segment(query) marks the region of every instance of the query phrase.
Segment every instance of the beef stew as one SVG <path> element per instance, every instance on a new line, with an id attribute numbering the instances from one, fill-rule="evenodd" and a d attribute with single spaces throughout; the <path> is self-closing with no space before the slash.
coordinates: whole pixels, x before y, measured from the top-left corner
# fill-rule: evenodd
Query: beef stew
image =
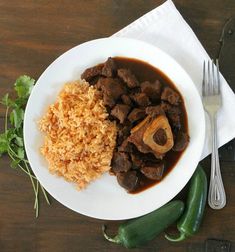
<path id="1" fill-rule="evenodd" d="M 113 58 L 109 57 L 107 61 L 103 63 L 85 70 L 81 77 L 101 91 L 105 105 L 109 114 L 109 118 L 116 121 L 118 129 L 116 147 L 111 164 L 112 168 L 110 173 L 116 175 L 118 183 L 130 193 L 137 193 L 161 181 L 173 168 L 186 148 L 189 142 L 187 116 L 182 96 L 168 77 L 159 70 L 148 64 L 136 59 L 117 57 Z"/>

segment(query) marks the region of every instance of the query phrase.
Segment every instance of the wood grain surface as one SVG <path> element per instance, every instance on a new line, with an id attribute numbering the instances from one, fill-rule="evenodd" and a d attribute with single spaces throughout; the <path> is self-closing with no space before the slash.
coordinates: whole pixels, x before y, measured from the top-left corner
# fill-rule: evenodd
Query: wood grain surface
<path id="1" fill-rule="evenodd" d="M 14 81 L 19 75 L 27 74 L 37 79 L 46 67 L 61 54 L 72 47 L 86 41 L 97 38 L 110 36 L 142 15 L 164 2 L 163 0 L 90 0 L 86 1 L 68 0 L 41 0 L 37 1 L 33 0 L 0 0 L 0 97 L 7 92 L 11 93 Z M 110 227 L 110 234 L 114 234 L 119 222 L 108 222 L 85 217 L 66 208 L 51 197 L 52 206 L 48 206 L 43 199 L 40 205 L 40 215 L 39 219 L 34 219 L 33 202 L 34 197 L 29 179 L 21 171 L 10 168 L 8 157 L 1 157 L 0 162 L 0 252 L 21 252 L 34 251 L 38 252 L 87 251 L 128 251 L 123 248 L 105 241 L 101 233 L 101 226 L 104 222 Z M 164 239 L 163 234 L 145 246 L 132 251 L 200 252 L 205 250 L 205 241 L 209 238 L 230 240 L 233 244 L 231 251 L 235 251 L 235 220 L 234 216 L 235 210 L 235 174 L 234 151 L 233 147 L 225 147 L 221 150 L 222 156 L 221 168 L 227 194 L 227 207 L 217 212 L 206 207 L 205 217 L 199 233 L 195 236 L 183 242 L 175 244 L 170 243 Z M 220 47 L 219 41 L 222 29 L 226 21 L 235 14 L 235 0 L 174 0 L 175 5 L 192 28 L 208 52 L 210 56 L 215 58 L 218 54 Z M 0 128 L 2 131 L 4 120 L 4 108 L 0 106 Z M 208 157 L 202 162 L 209 175 L 210 161 Z M 233 142 L 228 146 L 235 146 Z M 228 156 L 229 150 L 233 154 Z M 225 64 L 222 69 L 227 69 Z"/>

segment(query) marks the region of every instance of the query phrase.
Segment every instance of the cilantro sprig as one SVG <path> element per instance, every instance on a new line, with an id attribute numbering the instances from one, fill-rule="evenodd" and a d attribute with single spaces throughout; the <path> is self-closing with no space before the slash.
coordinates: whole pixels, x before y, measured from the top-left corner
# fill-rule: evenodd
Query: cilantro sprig
<path id="1" fill-rule="evenodd" d="M 7 92 L 4 96 L 0 102 L 2 104 L 6 107 L 5 115 L 5 119 L 4 132 L 0 134 L 0 157 L 4 154 L 8 154 L 11 160 L 11 167 L 14 169 L 18 169 L 22 170 L 26 174 L 27 174 L 31 182 L 35 198 L 34 202 L 34 206 L 36 217 L 38 217 L 39 211 L 39 191 L 41 190 L 47 203 L 50 204 L 47 194 L 45 190 L 34 175 L 27 159 L 24 146 L 23 133 L 23 127 L 25 107 L 31 92 L 34 86 L 35 80 L 25 75 L 21 75 L 16 81 L 14 85 L 14 89 L 16 92 L 16 98 L 12 100 Z"/>

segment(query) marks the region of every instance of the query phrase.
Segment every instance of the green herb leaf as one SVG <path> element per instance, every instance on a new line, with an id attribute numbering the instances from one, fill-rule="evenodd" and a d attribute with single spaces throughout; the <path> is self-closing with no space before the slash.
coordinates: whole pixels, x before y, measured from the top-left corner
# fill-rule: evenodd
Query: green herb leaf
<path id="1" fill-rule="evenodd" d="M 17 148 L 17 154 L 18 158 L 22 160 L 23 158 L 24 160 L 25 153 L 24 149 L 22 147 L 18 147 L 20 148 Z"/>
<path id="2" fill-rule="evenodd" d="M 13 126 L 18 129 L 21 125 L 23 123 L 24 115 L 24 110 L 20 108 L 15 108 L 15 110 L 14 108 L 10 114 L 10 121 Z"/>
<path id="3" fill-rule="evenodd" d="M 13 100 L 12 101 L 9 97 L 9 94 L 7 94 L 9 93 L 5 94 L 0 102 L 2 104 L 9 107 L 12 107 L 14 103 Z"/>
<path id="4" fill-rule="evenodd" d="M 16 136 L 15 138 L 15 142 L 19 147 L 23 147 L 24 145 L 23 138 L 22 137 Z"/>
<path id="5" fill-rule="evenodd" d="M 6 133 L 6 135 L 9 145 L 10 143 L 13 139 L 17 137 L 16 132 L 15 134 L 15 129 L 13 128 L 11 128 L 7 130 Z"/>
<path id="6" fill-rule="evenodd" d="M 20 76 L 16 81 L 14 85 L 15 85 L 15 89 L 17 93 L 19 98 L 28 98 L 33 88 L 35 82 L 36 81 L 28 76 L 24 75 L 22 76 Z"/>
<path id="7" fill-rule="evenodd" d="M 27 102 L 28 99 L 26 98 L 24 98 L 20 97 L 22 98 L 17 98 L 14 102 L 15 107 L 21 108 L 25 106 Z"/>
<path id="8" fill-rule="evenodd" d="M 4 95 L 1 101 L 2 104 L 6 106 L 8 106 L 9 96 L 8 92 L 7 94 Z"/>
<path id="9" fill-rule="evenodd" d="M 0 156 L 8 151 L 9 141 L 8 143 L 7 133 L 3 133 L 1 134 L 0 135 Z"/>
<path id="10" fill-rule="evenodd" d="M 22 138 L 23 140 L 23 127 L 21 127 L 15 130 L 15 131 L 17 135 L 18 136 Z"/>

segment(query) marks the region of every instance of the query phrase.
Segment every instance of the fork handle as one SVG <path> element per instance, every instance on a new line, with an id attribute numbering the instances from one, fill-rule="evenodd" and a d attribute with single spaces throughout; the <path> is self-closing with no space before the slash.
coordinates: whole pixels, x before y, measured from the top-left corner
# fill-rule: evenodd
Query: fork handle
<path id="1" fill-rule="evenodd" d="M 208 202 L 209 206 L 213 209 L 222 209 L 226 204 L 226 197 L 222 179 L 221 175 L 219 159 L 218 153 L 217 136 L 217 122 L 216 113 L 211 113 L 213 114 L 210 114 L 211 127 L 212 135 L 212 146 L 211 167 L 211 173 L 209 191 L 208 198 Z"/>

